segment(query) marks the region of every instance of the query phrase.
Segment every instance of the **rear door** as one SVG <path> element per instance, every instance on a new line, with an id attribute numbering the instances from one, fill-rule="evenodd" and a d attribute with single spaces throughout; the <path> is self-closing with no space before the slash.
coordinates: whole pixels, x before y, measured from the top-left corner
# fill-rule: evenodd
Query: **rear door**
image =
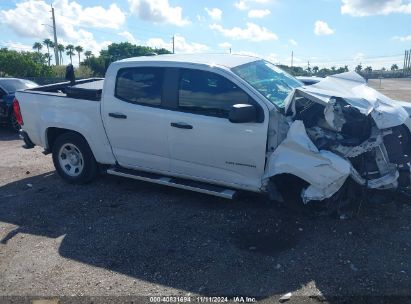
<path id="1" fill-rule="evenodd" d="M 222 184 L 244 186 L 254 190 L 258 189 L 261 185 L 261 177 L 264 171 L 265 157 L 268 123 L 268 118 L 264 111 L 264 107 L 254 100 L 237 84 L 218 73 L 205 70 L 191 69 L 180 69 L 176 83 L 177 87 L 177 109 L 169 114 L 170 124 L 168 128 L 171 164 L 171 170 L 176 173 L 193 178 Z M 231 123 L 228 119 L 228 114 L 232 105 L 245 103 L 256 105 L 258 113 L 258 119 L 251 123 Z"/>
<path id="2" fill-rule="evenodd" d="M 160 67 L 131 67 L 129 68 L 122 68 L 118 71 L 115 82 L 114 94 L 107 94 L 103 103 L 102 114 L 107 134 L 115 156 L 117 161 L 121 166 L 129 168 L 159 171 L 168 171 L 170 167 L 169 159 L 167 133 L 168 127 L 166 116 L 169 111 L 164 108 L 163 101 L 163 91 L 164 75 L 165 69 Z"/>

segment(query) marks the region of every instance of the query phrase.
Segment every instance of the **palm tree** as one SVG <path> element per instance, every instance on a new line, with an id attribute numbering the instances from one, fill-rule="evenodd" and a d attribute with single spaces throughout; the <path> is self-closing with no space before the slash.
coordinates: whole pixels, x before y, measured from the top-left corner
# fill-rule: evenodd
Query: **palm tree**
<path id="1" fill-rule="evenodd" d="M 87 51 L 84 53 L 86 57 L 86 59 L 88 59 L 92 56 L 92 52 L 91 51 Z"/>
<path id="2" fill-rule="evenodd" d="M 362 68 L 362 65 L 360 64 L 355 67 L 355 71 L 358 73 L 361 72 Z"/>
<path id="3" fill-rule="evenodd" d="M 48 60 L 48 64 L 50 67 L 50 62 L 53 56 L 51 55 L 49 54 L 51 53 L 47 53 L 43 56 L 47 59 L 45 60 Z"/>
<path id="4" fill-rule="evenodd" d="M 55 50 L 56 46 L 53 41 L 50 45 L 50 48 L 53 48 Z M 56 65 L 58 65 L 58 61 L 57 63 L 58 58 L 54 58 L 56 59 Z M 53 57 L 52 55 L 51 58 Z M 55 55 L 55 51 L 54 52 Z"/>
<path id="5" fill-rule="evenodd" d="M 319 67 L 318 66 L 314 66 L 313 69 L 313 71 L 316 75 L 318 73 L 319 69 Z"/>
<path id="6" fill-rule="evenodd" d="M 58 49 L 61 61 L 62 64 L 63 62 L 63 57 L 62 55 L 65 50 L 65 48 L 63 44 L 58 44 L 57 50 Z"/>
<path id="7" fill-rule="evenodd" d="M 48 56 L 47 55 L 48 60 L 48 64 L 50 67 L 50 57 L 51 59 L 50 52 L 50 48 L 53 44 L 53 42 L 49 39 L 48 38 L 44 40 L 43 43 L 47 48 L 47 52 Z"/>
<path id="8" fill-rule="evenodd" d="M 370 73 L 372 72 L 372 67 L 371 66 L 367 66 L 364 70 L 365 72 Z"/>
<path id="9" fill-rule="evenodd" d="M 79 46 L 76 46 L 75 49 L 76 53 L 77 52 L 79 59 L 79 65 L 80 63 L 80 53 L 83 52 L 84 48 L 83 50 L 83 47 Z"/>
<path id="10" fill-rule="evenodd" d="M 39 54 L 43 46 L 41 42 L 36 42 L 34 43 L 32 48 L 37 50 L 37 51 Z"/>
<path id="11" fill-rule="evenodd" d="M 72 65 L 72 57 L 74 54 L 74 46 L 70 44 L 65 47 L 66 51 L 66 54 L 70 57 L 70 61 Z"/>
<path id="12" fill-rule="evenodd" d="M 397 64 L 393 64 L 391 67 L 391 71 L 395 71 L 399 69 Z"/>

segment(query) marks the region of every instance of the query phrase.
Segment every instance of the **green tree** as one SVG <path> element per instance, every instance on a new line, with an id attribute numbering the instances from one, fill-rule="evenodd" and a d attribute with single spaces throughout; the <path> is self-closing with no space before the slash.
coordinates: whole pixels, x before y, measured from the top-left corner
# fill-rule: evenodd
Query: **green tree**
<path id="1" fill-rule="evenodd" d="M 365 72 L 370 73 L 372 72 L 372 67 L 371 66 L 367 66 L 364 70 Z"/>
<path id="2" fill-rule="evenodd" d="M 58 44 L 57 50 L 58 49 L 61 61 L 62 64 L 63 62 L 63 53 L 65 50 L 65 46 L 62 44 Z"/>
<path id="3" fill-rule="evenodd" d="M 83 47 L 79 46 L 76 46 L 75 49 L 76 53 L 77 52 L 79 60 L 79 65 L 81 61 L 80 58 L 80 54 L 84 51 Z"/>
<path id="4" fill-rule="evenodd" d="M 86 59 L 88 59 L 92 56 L 92 52 L 91 51 L 87 51 L 83 54 L 85 54 Z"/>
<path id="5" fill-rule="evenodd" d="M 355 71 L 358 73 L 362 71 L 362 65 L 360 64 L 355 67 Z"/>
<path id="6" fill-rule="evenodd" d="M 37 51 L 39 54 L 43 46 L 42 43 L 38 42 L 35 42 L 32 47 L 33 49 L 37 50 Z"/>
<path id="7" fill-rule="evenodd" d="M 47 48 L 47 52 L 48 56 L 47 55 L 48 60 L 48 64 L 50 67 L 50 58 L 51 60 L 50 51 L 50 47 L 52 47 L 53 43 L 50 39 L 46 38 L 48 39 L 45 39 L 43 42 L 43 46 L 44 44 Z"/>
<path id="8" fill-rule="evenodd" d="M 113 43 L 109 45 L 107 49 L 101 50 L 99 56 L 86 56 L 86 58 L 82 64 L 89 66 L 93 70 L 94 76 L 104 76 L 105 72 L 110 64 L 115 61 L 127 58 L 134 57 L 151 55 L 155 53 L 159 55 L 164 54 L 170 54 L 171 52 L 163 48 L 159 49 L 149 47 L 145 46 L 139 46 L 126 42 L 122 43 Z"/>
<path id="9" fill-rule="evenodd" d="M 70 57 L 70 61 L 72 65 L 72 57 L 74 54 L 74 46 L 71 44 L 70 44 L 65 47 L 66 51 L 66 54 Z"/>
<path id="10" fill-rule="evenodd" d="M 314 74 L 317 74 L 319 70 L 319 67 L 318 66 L 314 66 L 312 70 L 313 70 Z"/>
<path id="11" fill-rule="evenodd" d="M 51 75 L 51 68 L 44 64 L 46 62 L 45 55 L 38 52 L 18 52 L 13 50 L 9 50 L 6 48 L 2 48 L 0 51 L 0 75 L 6 76 L 17 77 L 43 77 Z"/>
<path id="12" fill-rule="evenodd" d="M 45 57 L 48 62 L 48 66 L 50 67 L 50 63 L 53 57 L 50 53 L 47 53 L 46 52 Z"/>
<path id="13" fill-rule="evenodd" d="M 397 71 L 399 69 L 397 64 L 393 64 L 391 67 L 391 71 Z"/>

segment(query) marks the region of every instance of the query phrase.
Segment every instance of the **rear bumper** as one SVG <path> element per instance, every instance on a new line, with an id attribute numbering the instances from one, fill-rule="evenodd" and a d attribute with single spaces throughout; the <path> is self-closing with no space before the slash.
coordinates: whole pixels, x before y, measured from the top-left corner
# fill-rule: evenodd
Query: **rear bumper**
<path id="1" fill-rule="evenodd" d="M 34 148 L 35 144 L 32 142 L 29 136 L 26 131 L 20 130 L 19 133 L 20 138 L 24 141 L 25 145 L 24 143 L 23 148 L 28 149 Z"/>

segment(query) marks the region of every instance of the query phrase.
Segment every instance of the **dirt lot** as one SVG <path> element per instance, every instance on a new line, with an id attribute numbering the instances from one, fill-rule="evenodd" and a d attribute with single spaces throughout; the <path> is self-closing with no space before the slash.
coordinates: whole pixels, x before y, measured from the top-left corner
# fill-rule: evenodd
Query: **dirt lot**
<path id="1" fill-rule="evenodd" d="M 381 81 L 378 79 L 372 79 L 368 82 L 370 86 L 380 91 L 391 98 L 398 100 L 406 101 L 411 102 L 411 78 L 405 78 L 403 79 L 381 79 Z"/>
<path id="2" fill-rule="evenodd" d="M 250 296 L 267 301 L 277 300 L 279 296 L 289 292 L 293 294 L 289 303 L 326 301 L 332 303 L 341 301 L 342 297 L 357 296 L 411 296 L 411 206 L 399 203 L 387 196 L 370 196 L 370 201 L 363 203 L 352 219 L 344 220 L 333 217 L 294 212 L 286 208 L 267 202 L 257 195 L 246 195 L 235 201 L 231 201 L 131 180 L 106 176 L 87 186 L 75 186 L 64 183 L 54 172 L 50 156 L 44 156 L 39 148 L 24 150 L 16 136 L 4 130 L 0 130 L 0 294 L 0 302 L 23 299 L 3 296 L 21 296 L 52 297 L 70 301 L 71 296 L 124 296 L 153 295 Z M 97 302 L 111 299 L 115 302 L 139 298 L 97 298 Z M 405 301 L 411 299 L 383 298 L 394 301 Z"/>

